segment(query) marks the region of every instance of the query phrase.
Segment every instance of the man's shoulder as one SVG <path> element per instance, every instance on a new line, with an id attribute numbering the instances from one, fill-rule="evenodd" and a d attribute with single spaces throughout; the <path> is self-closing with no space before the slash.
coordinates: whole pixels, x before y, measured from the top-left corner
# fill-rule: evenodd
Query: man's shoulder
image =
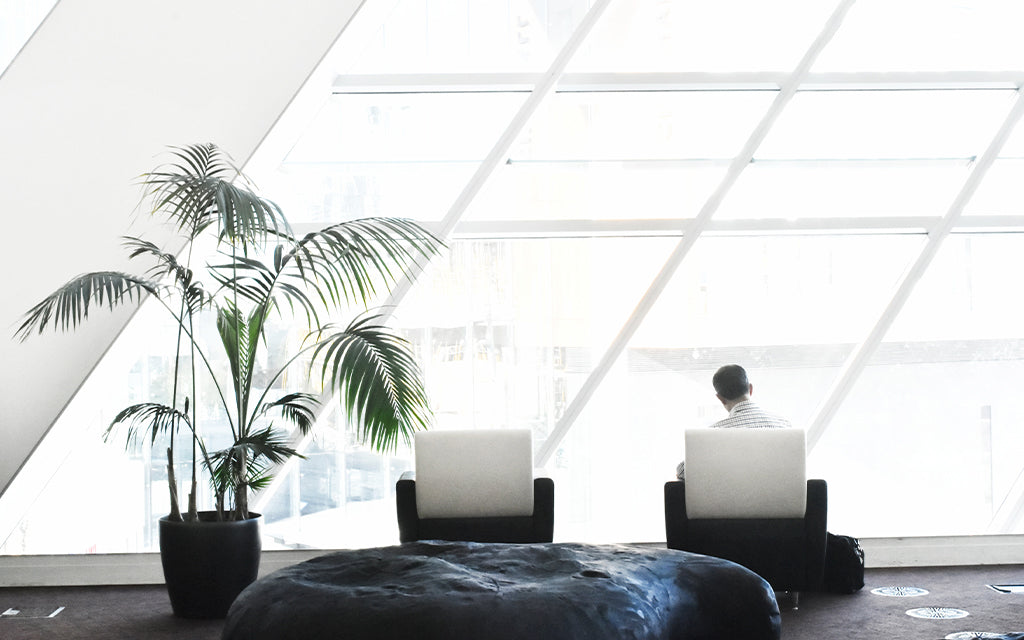
<path id="1" fill-rule="evenodd" d="M 713 424 L 711 428 L 789 428 L 793 425 L 788 419 L 780 415 L 762 410 L 759 406 L 750 403 L 737 411 L 732 412 L 728 417 Z"/>
<path id="2" fill-rule="evenodd" d="M 787 428 L 792 426 L 789 419 L 779 414 L 763 410 L 758 413 L 766 423 L 769 423 L 779 428 Z"/>

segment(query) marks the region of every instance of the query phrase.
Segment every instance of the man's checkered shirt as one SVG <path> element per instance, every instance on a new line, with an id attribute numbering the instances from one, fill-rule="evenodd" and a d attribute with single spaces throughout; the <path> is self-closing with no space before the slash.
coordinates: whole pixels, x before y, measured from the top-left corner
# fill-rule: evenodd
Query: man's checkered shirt
<path id="1" fill-rule="evenodd" d="M 783 417 L 764 411 L 750 399 L 736 404 L 730 412 L 728 417 L 712 425 L 713 428 L 786 428 L 791 427 L 790 421 Z"/>

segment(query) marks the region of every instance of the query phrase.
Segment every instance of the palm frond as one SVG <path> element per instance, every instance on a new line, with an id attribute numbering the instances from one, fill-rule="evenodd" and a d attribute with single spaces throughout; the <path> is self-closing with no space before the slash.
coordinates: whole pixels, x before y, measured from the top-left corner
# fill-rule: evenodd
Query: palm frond
<path id="1" fill-rule="evenodd" d="M 220 236 L 232 243 L 239 243 L 244 249 L 254 244 L 264 243 L 268 231 L 286 231 L 289 225 L 278 204 L 260 197 L 248 190 L 227 182 L 220 182 L 214 191 L 214 199 L 220 223 Z"/>
<path id="2" fill-rule="evenodd" d="M 126 236 L 123 240 L 125 246 L 131 249 L 129 257 L 133 259 L 143 255 L 153 258 L 156 264 L 146 271 L 150 277 L 172 277 L 179 292 L 184 298 L 191 312 L 196 313 L 209 304 L 211 297 L 200 282 L 194 280 L 194 272 L 190 269 L 178 262 L 177 256 L 163 251 L 153 243 L 139 238 Z"/>
<path id="3" fill-rule="evenodd" d="M 119 425 L 126 424 L 128 431 L 126 442 L 126 448 L 130 447 L 137 442 L 143 434 L 148 435 L 149 444 L 152 445 L 160 434 L 174 432 L 183 425 L 192 430 L 191 423 L 187 414 L 188 410 L 188 401 L 186 398 L 184 411 L 179 411 L 173 407 L 158 403 L 142 403 L 129 406 L 118 413 L 107 428 L 104 434 L 104 440 L 108 439 Z"/>
<path id="4" fill-rule="evenodd" d="M 99 271 L 80 275 L 66 283 L 27 312 L 22 323 L 14 333 L 22 342 L 33 333 L 42 333 L 49 325 L 53 330 L 70 331 L 87 319 L 92 305 L 105 306 L 111 310 L 127 302 L 138 304 L 142 301 L 144 292 L 157 295 L 158 289 L 156 284 L 144 278 L 127 273 L 111 271 Z"/>
<path id="5" fill-rule="evenodd" d="M 162 251 L 158 246 L 151 242 L 137 237 L 125 236 L 121 238 L 124 246 L 130 249 L 129 258 L 134 259 L 140 256 L 146 256 L 151 258 L 157 263 L 146 272 L 155 277 L 172 276 L 179 282 L 191 282 L 192 272 L 179 263 L 176 255 Z"/>
<path id="6" fill-rule="evenodd" d="M 258 344 L 265 318 L 265 310 L 258 306 L 247 315 L 235 306 L 232 301 L 227 300 L 224 306 L 218 309 L 217 326 L 219 335 L 231 368 L 237 406 L 239 428 L 244 430 L 248 422 L 247 417 Z"/>
<path id="7" fill-rule="evenodd" d="M 261 471 L 250 475 L 246 482 L 246 484 L 250 491 L 256 492 L 264 489 L 270 486 L 275 478 L 274 474 L 269 473 L 265 473 Z"/>
<path id="8" fill-rule="evenodd" d="M 210 454 L 211 468 L 211 479 L 216 487 L 234 487 L 252 482 L 254 478 L 266 477 L 268 482 L 272 477 L 267 470 L 284 462 L 291 457 L 305 457 L 292 447 L 286 435 L 269 427 L 237 439 L 231 446 Z"/>
<path id="9" fill-rule="evenodd" d="M 278 205 L 255 194 L 249 187 L 248 182 L 223 150 L 211 144 L 200 144 L 184 147 L 172 147 L 171 152 L 175 159 L 160 170 L 142 175 L 146 197 L 151 201 L 153 213 L 162 213 L 193 238 L 215 224 L 219 237 L 246 250 L 249 246 L 263 242 L 268 232 L 290 233 L 288 222 Z"/>
<path id="10" fill-rule="evenodd" d="M 262 405 L 258 415 L 265 415 L 271 411 L 280 410 L 283 418 L 296 425 L 302 435 L 308 434 L 316 421 L 316 413 L 320 403 L 319 398 L 311 393 L 289 393 L 275 401 Z"/>
<path id="11" fill-rule="evenodd" d="M 313 288 L 322 301 L 336 306 L 353 303 L 368 304 L 380 284 L 389 287 L 397 280 L 396 276 L 409 272 L 415 264 L 436 254 L 444 245 L 443 241 L 413 221 L 395 218 L 367 218 L 339 223 L 306 235 L 288 250 L 275 252 L 275 268 Z"/>
<path id="12" fill-rule="evenodd" d="M 312 360 L 322 359 L 321 375 L 340 396 L 342 404 L 361 439 L 381 451 L 394 450 L 399 441 L 410 443 L 414 431 L 426 428 L 431 417 L 419 367 L 407 341 L 380 324 L 378 315 L 362 314 L 340 332 L 329 327 L 316 336 L 317 343 Z"/>
<path id="13" fill-rule="evenodd" d="M 303 457 L 292 446 L 286 434 L 270 426 L 251 434 L 236 441 L 234 445 L 235 448 L 243 447 L 247 449 L 251 460 L 256 461 L 265 460 L 273 464 L 281 464 L 291 457 L 296 455 Z"/>
<path id="14" fill-rule="evenodd" d="M 280 273 L 256 258 L 241 256 L 226 256 L 227 262 L 209 266 L 210 272 L 222 291 L 236 292 L 243 298 L 256 305 L 264 305 L 267 309 L 280 310 L 278 300 L 282 297 L 293 313 L 298 306 L 305 314 L 308 326 L 319 326 L 319 319 L 316 306 L 305 291 L 305 282 L 294 283 L 279 278 Z"/>

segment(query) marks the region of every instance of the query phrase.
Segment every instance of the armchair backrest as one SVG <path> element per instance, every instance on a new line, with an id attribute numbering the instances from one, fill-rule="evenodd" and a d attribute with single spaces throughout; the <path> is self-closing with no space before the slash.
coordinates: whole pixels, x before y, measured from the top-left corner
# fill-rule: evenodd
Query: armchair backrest
<path id="1" fill-rule="evenodd" d="M 449 518 L 531 516 L 534 511 L 533 453 L 531 432 L 527 429 L 501 429 L 497 430 L 451 430 L 416 432 L 414 444 L 416 475 L 416 508 L 420 518 Z"/>
<path id="2" fill-rule="evenodd" d="M 804 430 L 797 428 L 702 428 L 686 430 L 685 435 L 685 500 L 687 517 L 693 519 L 726 518 L 803 518 L 807 507 L 806 449 Z"/>

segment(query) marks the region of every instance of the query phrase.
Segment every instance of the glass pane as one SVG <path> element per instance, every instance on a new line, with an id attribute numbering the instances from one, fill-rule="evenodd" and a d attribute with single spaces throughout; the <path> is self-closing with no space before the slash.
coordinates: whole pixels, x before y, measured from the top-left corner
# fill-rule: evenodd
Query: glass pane
<path id="1" fill-rule="evenodd" d="M 1018 123 L 1000 152 L 999 158 L 993 164 L 986 174 L 978 189 L 965 207 L 964 214 L 991 215 L 1024 215 L 1024 200 L 1020 196 L 1020 177 L 1024 171 L 1024 126 Z"/>
<path id="2" fill-rule="evenodd" d="M 522 101 L 525 94 L 507 93 L 473 93 L 469 94 L 340 94 L 331 96 L 273 175 L 261 177 L 260 185 L 286 211 L 293 222 L 330 222 L 369 216 L 411 217 L 421 220 L 440 220 L 497 140 Z"/>
<path id="3" fill-rule="evenodd" d="M 712 164 L 651 165 L 635 171 L 616 163 L 570 163 L 554 165 L 513 164 L 499 167 L 463 217 L 468 221 L 492 220 L 633 219 L 677 218 L 694 216 L 720 181 L 724 166 Z"/>
<path id="4" fill-rule="evenodd" d="M 967 164 L 937 163 L 855 162 L 755 162 L 745 170 L 722 203 L 715 219 L 800 218 L 835 218 L 881 216 L 940 216 L 945 214 L 968 176 Z"/>
<path id="5" fill-rule="evenodd" d="M 1024 158 L 1024 126 L 1021 126 L 1019 120 L 1002 149 L 999 157 L 1006 159 L 1020 159 Z"/>
<path id="6" fill-rule="evenodd" d="M 1000 71 L 1024 68 L 1024 48 L 1020 47 L 1019 26 L 1024 18 L 1024 7 L 1015 0 L 902 0 L 896 3 L 889 0 L 859 0 L 851 8 L 840 30 L 818 59 L 813 71 L 942 71 L 955 70 Z"/>
<path id="7" fill-rule="evenodd" d="M 994 162 L 987 172 L 975 193 L 964 209 L 964 215 L 1024 215 L 1024 200 L 1021 196 L 1020 181 L 1024 171 L 1024 157 L 1015 159 L 1000 159 Z"/>
<path id="8" fill-rule="evenodd" d="M 756 91 L 713 92 L 709 91 L 664 91 L 660 92 L 566 92 L 552 95 L 536 113 L 514 146 L 511 155 L 513 162 L 629 161 L 731 159 L 740 149 L 774 97 L 774 92 Z M 641 166 L 630 169 L 642 170 Z"/>
<path id="9" fill-rule="evenodd" d="M 569 72 L 606 71 L 628 72 L 635 71 L 787 71 L 795 66 L 821 30 L 833 8 L 832 3 L 813 0 L 790 0 L 766 3 L 755 0 L 721 0 L 698 2 L 683 0 L 632 0 L 628 2 L 612 2 L 581 51 L 569 65 Z"/>
<path id="10" fill-rule="evenodd" d="M 1024 345 L 1020 338 L 1024 307 L 1018 297 L 1006 293 L 1007 276 L 1024 268 L 1024 238 L 1018 235 L 970 235 L 950 237 L 811 455 L 816 469 L 829 471 L 829 525 L 863 536 L 932 535 L 971 535 L 1021 532 L 1009 516 L 1022 512 L 1024 504 L 1009 498 L 1013 484 L 1024 469 L 1024 437 L 1019 428 L 1024 412 L 1018 383 L 1024 371 Z M 1010 530 L 992 524 L 1010 521 Z"/>
<path id="11" fill-rule="evenodd" d="M 695 244 L 631 343 L 634 348 L 663 348 L 696 350 L 692 357 L 703 360 L 706 349 L 724 350 L 751 347 L 848 344 L 858 341 L 872 326 L 894 290 L 899 276 L 916 256 L 924 240 L 920 235 L 812 235 L 808 236 L 703 237 Z M 757 320 L 752 322 L 748 309 L 757 309 Z"/>
<path id="12" fill-rule="evenodd" d="M 787 106 L 756 154 L 756 159 L 969 159 L 984 151 L 1008 111 L 1015 91 L 825 91 L 799 92 Z"/>
<path id="13" fill-rule="evenodd" d="M 383 21 L 367 39 L 369 43 L 354 60 L 337 60 L 339 71 L 362 74 L 393 73 L 428 73 L 541 71 L 547 68 L 590 7 L 588 0 L 506 0 L 482 2 L 474 0 L 398 0 L 386 14 Z"/>

